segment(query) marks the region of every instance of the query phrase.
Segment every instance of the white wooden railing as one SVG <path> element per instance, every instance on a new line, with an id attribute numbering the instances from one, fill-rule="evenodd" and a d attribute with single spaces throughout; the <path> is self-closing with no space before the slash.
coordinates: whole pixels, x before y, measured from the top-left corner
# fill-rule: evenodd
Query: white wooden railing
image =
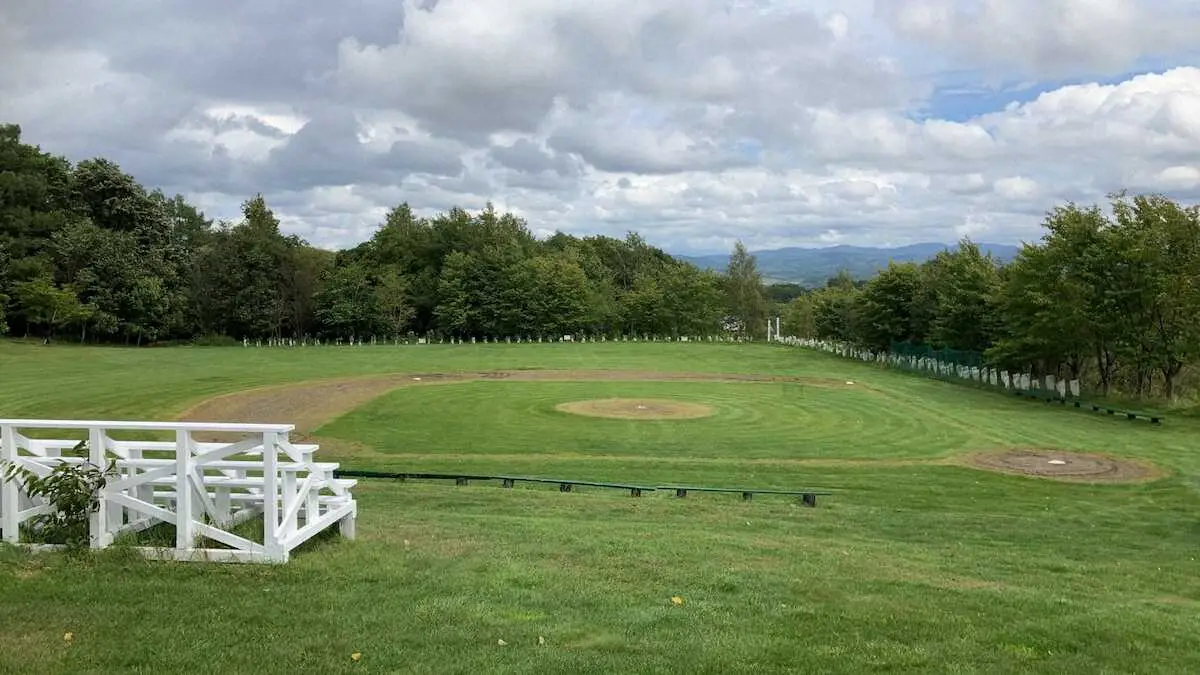
<path id="1" fill-rule="evenodd" d="M 87 463 L 116 470 L 99 493 L 100 508 L 91 517 L 89 531 L 91 548 L 105 548 L 120 534 L 142 531 L 164 522 L 175 526 L 175 547 L 138 546 L 143 555 L 160 559 L 284 563 L 293 549 L 337 522 L 344 537 L 353 539 L 357 506 L 350 492 L 356 481 L 333 478 L 337 464 L 316 462 L 313 458 L 318 446 L 292 444 L 288 437 L 294 425 L 0 419 L 0 467 L 11 462 L 43 477 L 59 463 Z M 51 509 L 43 500 L 29 496 L 20 477 L 5 481 L 0 475 L 0 540 L 21 545 L 22 523 Z M 88 458 L 63 455 L 76 446 L 79 440 L 49 440 L 25 436 L 30 430 L 86 432 Z M 262 516 L 261 543 L 232 532 L 236 526 Z M 132 432 L 171 432 L 174 441 L 118 440 Z M 240 440 L 202 443 L 195 436 L 208 437 L 238 435 Z M 228 548 L 199 547 L 200 537 L 222 544 Z"/>

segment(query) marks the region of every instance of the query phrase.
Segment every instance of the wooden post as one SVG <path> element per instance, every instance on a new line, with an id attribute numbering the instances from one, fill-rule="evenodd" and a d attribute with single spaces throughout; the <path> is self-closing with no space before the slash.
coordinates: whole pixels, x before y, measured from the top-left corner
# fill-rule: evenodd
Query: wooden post
<path id="1" fill-rule="evenodd" d="M 176 521 L 176 549 L 185 551 L 193 549 L 195 536 L 192 508 L 193 504 L 191 487 L 189 477 L 193 466 L 192 457 L 190 431 L 181 429 L 176 431 L 175 496 L 176 505 L 175 509 Z"/>
<path id="2" fill-rule="evenodd" d="M 263 436 L 262 452 L 264 481 L 263 485 L 264 505 L 264 543 L 268 560 L 275 562 L 286 562 L 287 552 L 283 549 L 279 536 L 279 496 L 278 473 L 278 434 L 274 432 L 265 432 Z"/>
<path id="3" fill-rule="evenodd" d="M 0 474 L 0 527 L 3 531 L 3 541 L 16 545 L 19 541 L 19 525 L 18 514 L 20 505 L 19 496 L 20 486 L 16 479 L 5 481 Z M 17 457 L 16 436 L 14 427 L 10 425 L 2 425 L 0 429 L 0 472 L 7 470 L 10 464 L 15 464 Z"/>
<path id="4" fill-rule="evenodd" d="M 356 507 L 350 514 L 342 518 L 339 522 L 339 529 L 341 536 L 349 540 L 354 540 L 356 537 Z"/>
<path id="5" fill-rule="evenodd" d="M 292 470 L 282 471 L 282 495 L 281 504 L 282 512 L 287 520 L 281 524 L 281 534 L 289 536 L 295 533 L 298 523 L 298 511 L 292 508 L 294 502 L 297 498 L 297 473 Z"/>
<path id="6" fill-rule="evenodd" d="M 89 531 L 89 541 L 91 549 L 100 549 L 105 547 L 111 542 L 112 536 L 109 530 L 109 520 L 112 514 L 102 494 L 99 506 L 90 516 Z M 88 432 L 89 462 L 101 470 L 105 469 L 106 439 L 105 431 L 99 427 L 91 427 Z"/>

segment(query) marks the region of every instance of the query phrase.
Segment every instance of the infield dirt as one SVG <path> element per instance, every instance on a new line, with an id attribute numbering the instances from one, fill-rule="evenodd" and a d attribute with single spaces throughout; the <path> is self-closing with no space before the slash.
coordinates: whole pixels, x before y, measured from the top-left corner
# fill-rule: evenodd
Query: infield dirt
<path id="1" fill-rule="evenodd" d="M 570 402 L 557 405 L 556 409 L 562 412 L 584 416 L 633 420 L 679 420 L 696 419 L 710 416 L 716 413 L 716 409 L 708 405 L 691 402 L 657 399 L 645 399 L 611 398 Z"/>

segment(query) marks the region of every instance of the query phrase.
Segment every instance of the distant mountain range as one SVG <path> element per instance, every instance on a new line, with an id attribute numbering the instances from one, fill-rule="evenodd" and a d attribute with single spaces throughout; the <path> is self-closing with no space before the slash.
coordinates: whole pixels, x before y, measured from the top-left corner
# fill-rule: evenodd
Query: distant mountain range
<path id="1" fill-rule="evenodd" d="M 827 280 L 843 269 L 856 279 L 871 277 L 890 262 L 924 262 L 944 249 L 957 249 L 957 244 L 921 243 L 895 248 L 858 247 L 841 245 L 823 248 L 807 248 L 793 247 L 770 250 L 752 251 L 765 283 L 791 282 L 811 287 L 823 286 Z M 728 254 L 697 256 L 674 256 L 704 269 L 724 270 L 729 259 Z M 981 249 L 1006 262 L 1017 255 L 1020 247 L 1011 245 L 979 243 Z"/>

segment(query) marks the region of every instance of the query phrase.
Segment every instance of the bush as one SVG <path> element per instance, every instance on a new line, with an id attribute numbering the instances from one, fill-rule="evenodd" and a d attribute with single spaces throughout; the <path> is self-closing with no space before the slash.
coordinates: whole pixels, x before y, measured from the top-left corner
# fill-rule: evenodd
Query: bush
<path id="1" fill-rule="evenodd" d="M 99 494 L 113 472 L 111 466 L 107 469 L 85 462 L 80 464 L 60 463 L 44 478 L 12 462 L 3 467 L 5 480 L 21 479 L 29 496 L 44 498 L 53 509 L 51 513 L 36 516 L 28 521 L 31 537 L 41 543 L 65 545 L 68 549 L 77 550 L 89 546 L 89 516 L 99 509 Z M 87 453 L 87 441 L 76 444 L 71 454 Z"/>
<path id="2" fill-rule="evenodd" d="M 217 334 L 210 334 L 195 338 L 192 342 L 193 346 L 212 347 L 218 347 L 241 346 L 241 342 L 230 336 Z"/>

